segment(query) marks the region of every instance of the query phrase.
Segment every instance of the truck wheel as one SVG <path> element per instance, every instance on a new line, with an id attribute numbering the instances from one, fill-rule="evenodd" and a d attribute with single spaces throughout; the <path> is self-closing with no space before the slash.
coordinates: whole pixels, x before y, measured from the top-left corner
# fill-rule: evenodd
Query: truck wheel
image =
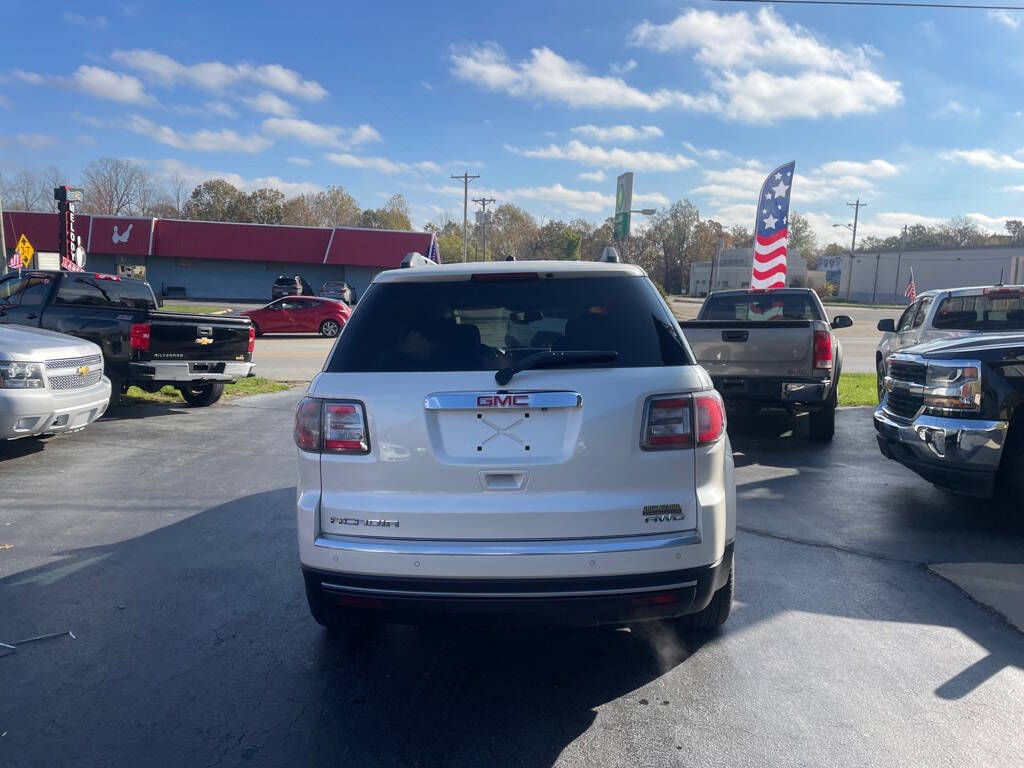
<path id="1" fill-rule="evenodd" d="M 327 319 L 321 323 L 319 331 L 322 336 L 329 338 L 335 337 L 339 334 L 341 327 L 337 321 L 332 319 Z"/>
<path id="2" fill-rule="evenodd" d="M 829 402 L 822 410 L 810 413 L 809 418 L 809 435 L 811 440 L 817 442 L 827 442 L 833 439 L 835 428 L 835 423 L 836 399 L 834 393 L 832 398 Z"/>
<path id="3" fill-rule="evenodd" d="M 881 403 L 885 394 L 884 389 L 884 377 L 885 379 L 884 367 L 881 358 L 876 359 L 876 382 L 878 403 Z"/>
<path id="4" fill-rule="evenodd" d="M 122 377 L 108 372 L 106 375 L 111 383 L 111 392 L 108 404 L 107 413 L 120 406 L 122 394 L 126 388 Z"/>
<path id="5" fill-rule="evenodd" d="M 710 603 L 702 611 L 680 617 L 677 621 L 677 626 L 684 630 L 708 630 L 716 628 L 724 624 L 730 615 L 734 592 L 734 564 L 730 570 L 727 583 L 715 592 Z"/>
<path id="6" fill-rule="evenodd" d="M 191 407 L 204 407 L 209 406 L 218 401 L 222 397 L 224 386 L 224 382 L 206 382 L 197 384 L 185 385 L 179 388 L 180 391 L 187 404 Z"/>

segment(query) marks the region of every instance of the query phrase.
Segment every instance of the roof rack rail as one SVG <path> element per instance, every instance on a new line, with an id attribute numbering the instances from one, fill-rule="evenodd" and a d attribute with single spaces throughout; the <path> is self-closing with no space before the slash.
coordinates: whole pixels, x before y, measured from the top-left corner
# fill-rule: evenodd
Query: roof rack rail
<path id="1" fill-rule="evenodd" d="M 429 266 L 436 266 L 435 262 L 425 257 L 421 254 L 417 252 L 410 252 L 402 259 L 401 268 L 407 268 Z"/>
<path id="2" fill-rule="evenodd" d="M 621 259 L 617 250 L 617 249 L 612 246 L 606 246 L 603 250 L 601 255 L 598 260 L 599 262 L 608 263 L 621 263 Z"/>

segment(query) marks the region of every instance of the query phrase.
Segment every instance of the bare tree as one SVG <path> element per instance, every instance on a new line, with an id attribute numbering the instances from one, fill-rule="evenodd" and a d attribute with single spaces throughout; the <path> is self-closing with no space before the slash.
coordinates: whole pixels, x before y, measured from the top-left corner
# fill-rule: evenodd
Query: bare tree
<path id="1" fill-rule="evenodd" d="M 129 215 L 139 212 L 143 202 L 152 202 L 151 183 L 145 170 L 139 165 L 130 161 L 109 157 L 102 157 L 89 163 L 83 171 L 82 176 L 85 193 L 84 209 L 89 213 L 105 215 Z"/>
<path id="2" fill-rule="evenodd" d="M 185 204 L 189 198 L 190 192 L 188 183 L 179 173 L 175 172 L 169 178 L 168 183 L 171 201 L 178 216 L 182 215 Z"/>
<path id="3" fill-rule="evenodd" d="M 41 183 L 39 175 L 23 168 L 13 173 L 0 177 L 0 184 L 2 184 L 2 195 L 5 209 L 11 211 L 35 211 L 46 210 L 45 201 L 41 196 Z"/>

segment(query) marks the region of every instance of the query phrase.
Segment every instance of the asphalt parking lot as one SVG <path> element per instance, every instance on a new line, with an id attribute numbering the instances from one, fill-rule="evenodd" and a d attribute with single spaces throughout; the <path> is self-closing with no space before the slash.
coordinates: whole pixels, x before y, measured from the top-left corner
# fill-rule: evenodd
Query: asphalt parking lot
<path id="1" fill-rule="evenodd" d="M 823 448 L 772 416 L 730 425 L 738 469 L 737 605 L 723 632 L 710 638 L 678 636 L 666 625 L 564 632 L 387 627 L 360 640 L 330 641 L 308 615 L 296 560 L 292 412 L 300 391 L 235 400 L 207 409 L 139 406 L 120 410 L 80 434 L 0 445 L 4 498 L 0 513 L 0 643 L 67 629 L 75 635 L 41 640 L 0 657 L 0 766 L 352 765 L 357 766 L 597 765 L 798 766 L 847 765 L 982 766 L 1019 764 L 1024 713 L 1024 634 L 926 567 L 935 563 L 1023 563 L 1024 535 L 976 502 L 949 497 L 877 453 L 867 409 L 840 410 L 835 443 Z"/>

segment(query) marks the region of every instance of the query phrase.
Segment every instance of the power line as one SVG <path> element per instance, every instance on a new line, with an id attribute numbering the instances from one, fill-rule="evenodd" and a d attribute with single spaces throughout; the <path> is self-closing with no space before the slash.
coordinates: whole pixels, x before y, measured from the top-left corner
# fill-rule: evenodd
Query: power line
<path id="1" fill-rule="evenodd" d="M 480 224 L 482 239 L 483 260 L 487 261 L 486 240 L 486 234 L 488 222 L 487 219 L 487 205 L 497 201 L 493 198 L 482 197 L 473 199 L 473 202 L 481 205 L 480 220 Z"/>
<path id="2" fill-rule="evenodd" d="M 883 0 L 712 0 L 713 2 L 728 3 L 809 5 L 858 6 L 943 9 L 986 10 L 1024 11 L 1024 6 L 992 5 L 981 5 L 923 2 L 903 2 Z"/>
<path id="3" fill-rule="evenodd" d="M 463 181 L 464 187 L 464 215 L 463 238 L 463 262 L 465 263 L 468 258 L 468 183 L 472 180 L 480 178 L 480 175 L 469 175 L 467 171 L 461 176 L 450 176 L 454 180 L 459 180 Z"/>

